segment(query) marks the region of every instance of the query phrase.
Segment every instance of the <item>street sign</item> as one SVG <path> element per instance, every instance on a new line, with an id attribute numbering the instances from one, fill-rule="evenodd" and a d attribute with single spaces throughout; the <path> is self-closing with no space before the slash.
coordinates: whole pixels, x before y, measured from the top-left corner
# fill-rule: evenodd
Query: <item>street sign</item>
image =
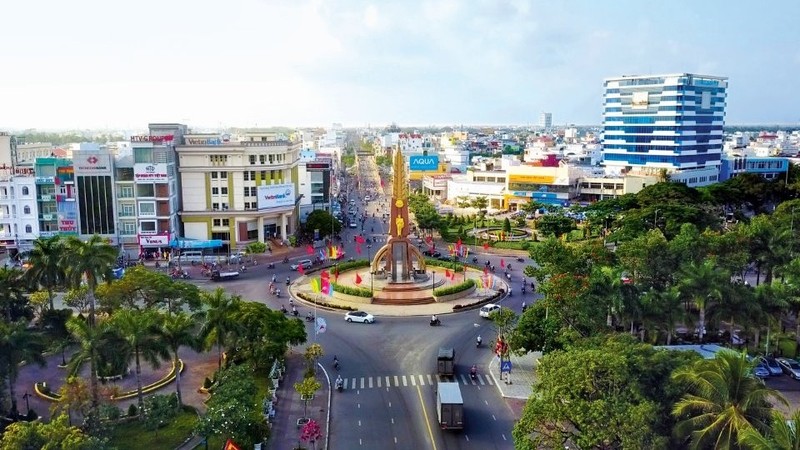
<path id="1" fill-rule="evenodd" d="M 512 368 L 512 364 L 511 361 L 504 361 L 502 362 L 501 363 L 501 372 L 510 372 Z"/>

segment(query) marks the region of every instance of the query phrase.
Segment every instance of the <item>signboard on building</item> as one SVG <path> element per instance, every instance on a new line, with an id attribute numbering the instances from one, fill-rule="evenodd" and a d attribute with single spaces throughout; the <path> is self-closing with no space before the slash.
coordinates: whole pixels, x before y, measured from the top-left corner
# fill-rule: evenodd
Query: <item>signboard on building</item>
<path id="1" fill-rule="evenodd" d="M 74 201 L 69 202 L 62 199 L 57 201 L 57 207 L 58 227 L 60 233 L 68 233 L 77 234 L 77 206 Z"/>
<path id="2" fill-rule="evenodd" d="M 142 247 L 168 247 L 170 243 L 169 234 L 152 235 L 143 235 L 139 234 L 139 245 Z"/>
<path id="3" fill-rule="evenodd" d="M 205 137 L 203 138 L 187 138 L 186 141 L 187 145 L 210 146 L 215 146 L 222 145 L 223 141 L 220 137 Z"/>
<path id="4" fill-rule="evenodd" d="M 61 184 L 74 182 L 74 170 L 72 166 L 64 166 L 56 168 L 56 183 Z"/>
<path id="5" fill-rule="evenodd" d="M 331 166 L 329 161 L 313 161 L 306 163 L 306 170 L 309 172 L 318 172 L 330 170 Z"/>
<path id="6" fill-rule="evenodd" d="M 133 168 L 134 172 L 134 182 L 160 182 L 165 183 L 168 179 L 167 164 L 163 163 L 157 163 L 153 164 L 145 163 L 135 163 Z"/>
<path id="7" fill-rule="evenodd" d="M 110 176 L 112 172 L 111 158 L 109 154 L 86 152 L 74 152 L 73 159 L 73 165 L 75 174 L 85 176 Z"/>
<path id="8" fill-rule="evenodd" d="M 431 175 L 423 177 L 423 186 L 429 189 L 434 189 L 436 190 L 446 188 L 448 180 L 452 177 L 449 175 Z"/>
<path id="9" fill-rule="evenodd" d="M 130 137 L 130 142 L 150 142 L 157 143 L 166 142 L 170 142 L 174 140 L 174 135 L 155 136 L 143 135 L 139 135 Z"/>
<path id="10" fill-rule="evenodd" d="M 439 165 L 439 159 L 438 155 L 413 155 L 409 157 L 409 167 L 411 171 L 428 171 L 437 170 Z"/>
<path id="11" fill-rule="evenodd" d="M 257 205 L 259 210 L 278 207 L 293 206 L 295 202 L 295 185 L 290 183 L 288 184 L 262 185 L 257 187 L 258 201 Z"/>
<path id="12" fill-rule="evenodd" d="M 513 184 L 517 183 L 524 184 L 553 184 L 555 180 L 555 176 L 537 175 L 509 175 L 509 184 Z"/>
<path id="13" fill-rule="evenodd" d="M 73 219 L 59 219 L 58 224 L 59 232 L 64 233 L 77 233 L 77 221 Z"/>

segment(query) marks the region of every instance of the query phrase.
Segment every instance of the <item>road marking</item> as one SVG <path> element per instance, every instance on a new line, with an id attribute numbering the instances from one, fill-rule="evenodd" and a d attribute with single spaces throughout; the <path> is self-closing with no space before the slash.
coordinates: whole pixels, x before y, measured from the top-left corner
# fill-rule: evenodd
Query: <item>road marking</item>
<path id="1" fill-rule="evenodd" d="M 497 419 L 493 413 L 492 416 L 493 420 L 497 421 Z"/>
<path id="2" fill-rule="evenodd" d="M 391 385 L 390 381 L 390 377 L 388 376 L 386 376 L 385 379 L 386 383 L 385 384 L 387 388 Z"/>
<path id="3" fill-rule="evenodd" d="M 402 383 L 404 387 L 407 386 L 407 379 L 405 375 L 403 375 L 402 378 Z"/>
<path id="4" fill-rule="evenodd" d="M 394 424 L 394 418 L 392 418 L 390 419 L 392 424 Z"/>
<path id="5" fill-rule="evenodd" d="M 469 435 L 464 434 L 466 435 L 464 435 L 467 441 L 470 441 L 469 437 L 467 436 Z"/>
<path id="6" fill-rule="evenodd" d="M 419 384 L 423 386 L 424 386 L 424 380 L 422 375 L 419 375 Z"/>
<path id="7" fill-rule="evenodd" d="M 358 420 L 358 425 L 359 427 L 362 426 L 361 420 Z"/>
<path id="8" fill-rule="evenodd" d="M 388 407 L 391 408 L 392 406 L 391 402 L 388 402 Z M 488 406 L 488 403 L 487 404 Z"/>
<path id="9" fill-rule="evenodd" d="M 507 439 L 504 434 L 501 434 L 501 436 L 505 442 Z"/>
<path id="10" fill-rule="evenodd" d="M 394 383 L 395 387 L 398 387 L 399 385 L 399 380 L 398 376 L 394 376 Z"/>
<path id="11" fill-rule="evenodd" d="M 462 385 L 463 384 L 468 384 L 466 377 L 464 374 L 461 374 Z"/>
<path id="12" fill-rule="evenodd" d="M 412 386 L 416 386 L 416 381 L 415 376 L 411 375 L 410 374 L 409 378 Z"/>
<path id="13" fill-rule="evenodd" d="M 429 434 L 433 450 L 437 450 L 436 442 L 433 435 L 432 430 L 426 408 L 422 396 L 420 387 L 417 387 L 418 395 L 419 400 L 422 408 L 425 421 Z"/>
<path id="14" fill-rule="evenodd" d="M 430 385 L 434 385 L 434 383 L 431 374 L 427 374 L 428 384 Z"/>
<path id="15" fill-rule="evenodd" d="M 488 376 L 487 375 L 486 380 L 489 386 L 493 385 L 493 383 L 492 379 Z"/>
<path id="16" fill-rule="evenodd" d="M 485 385 L 485 383 L 482 376 L 480 375 L 478 375 L 478 380 L 480 384 L 481 385 Z"/>
<path id="17" fill-rule="evenodd" d="M 377 381 L 377 386 L 378 388 L 382 387 L 381 384 L 381 377 L 376 377 Z"/>
<path id="18" fill-rule="evenodd" d="M 356 388 L 356 379 L 354 378 L 352 378 L 351 383 L 351 388 L 354 389 Z"/>
<path id="19" fill-rule="evenodd" d="M 373 378 L 371 377 L 369 377 L 368 382 L 369 388 L 373 388 Z"/>
<path id="20" fill-rule="evenodd" d="M 364 389 L 365 387 L 365 380 L 363 376 L 360 381 L 361 381 L 360 386 L 361 389 Z"/>
<path id="21" fill-rule="evenodd" d="M 344 379 L 343 384 L 343 389 L 346 390 L 347 390 L 348 386 L 348 379 Z"/>

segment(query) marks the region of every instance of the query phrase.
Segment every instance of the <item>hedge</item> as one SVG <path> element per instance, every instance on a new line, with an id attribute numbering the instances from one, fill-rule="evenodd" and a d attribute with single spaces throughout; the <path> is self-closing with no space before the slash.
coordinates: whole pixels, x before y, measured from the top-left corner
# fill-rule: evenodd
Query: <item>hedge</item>
<path id="1" fill-rule="evenodd" d="M 370 263 L 368 259 L 360 259 L 358 260 L 345 262 L 337 264 L 331 267 L 338 267 L 339 272 L 343 272 L 349 270 L 356 269 L 364 267 L 368 267 Z"/>
<path id="2" fill-rule="evenodd" d="M 302 292 L 299 292 L 295 294 L 302 299 L 309 302 L 316 304 L 323 307 L 344 310 L 349 311 L 353 311 L 358 310 L 349 306 L 341 305 L 336 304 L 322 301 L 318 301 L 315 297 L 308 295 Z"/>
<path id="3" fill-rule="evenodd" d="M 436 289 L 433 292 L 434 297 L 437 297 L 457 293 L 471 288 L 475 286 L 475 282 L 473 279 L 469 279 L 459 284 Z"/>
<path id="4" fill-rule="evenodd" d="M 462 272 L 464 269 L 464 264 L 459 262 L 446 261 L 430 258 L 425 258 L 425 262 L 427 266 L 441 267 L 452 270 L 456 272 Z"/>
<path id="5" fill-rule="evenodd" d="M 354 287 L 342 285 L 332 282 L 331 285 L 333 286 L 334 292 L 361 297 L 368 298 L 372 298 L 373 294 L 371 290 L 369 289 L 358 287 Z"/>

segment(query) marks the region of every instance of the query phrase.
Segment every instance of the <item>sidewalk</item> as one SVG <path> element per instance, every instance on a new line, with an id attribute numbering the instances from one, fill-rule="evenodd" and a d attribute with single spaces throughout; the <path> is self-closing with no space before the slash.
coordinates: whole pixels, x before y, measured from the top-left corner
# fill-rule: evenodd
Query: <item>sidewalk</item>
<path id="1" fill-rule="evenodd" d="M 288 450 L 297 448 L 301 429 L 297 426 L 297 420 L 303 417 L 304 409 L 304 403 L 294 388 L 294 384 L 302 381 L 306 363 L 299 348 L 295 348 L 286 358 L 286 372 L 276 392 L 275 415 L 272 420 L 268 448 L 272 450 Z M 307 417 L 313 419 L 319 424 L 322 437 L 315 447 L 319 450 L 327 450 L 328 446 L 329 418 L 331 395 L 329 376 L 322 366 L 318 364 L 317 371 L 317 379 L 322 386 L 308 403 L 307 410 Z M 300 443 L 304 448 L 314 448 L 312 443 Z"/>
<path id="2" fill-rule="evenodd" d="M 496 356 L 492 358 L 488 366 L 490 374 L 495 384 L 504 398 L 521 399 L 528 399 L 532 394 L 532 387 L 535 380 L 535 369 L 539 359 L 542 355 L 541 352 L 530 352 L 523 356 L 519 357 L 512 355 L 510 359 L 512 366 L 509 383 L 505 376 L 501 377 L 499 366 L 499 360 Z"/>

